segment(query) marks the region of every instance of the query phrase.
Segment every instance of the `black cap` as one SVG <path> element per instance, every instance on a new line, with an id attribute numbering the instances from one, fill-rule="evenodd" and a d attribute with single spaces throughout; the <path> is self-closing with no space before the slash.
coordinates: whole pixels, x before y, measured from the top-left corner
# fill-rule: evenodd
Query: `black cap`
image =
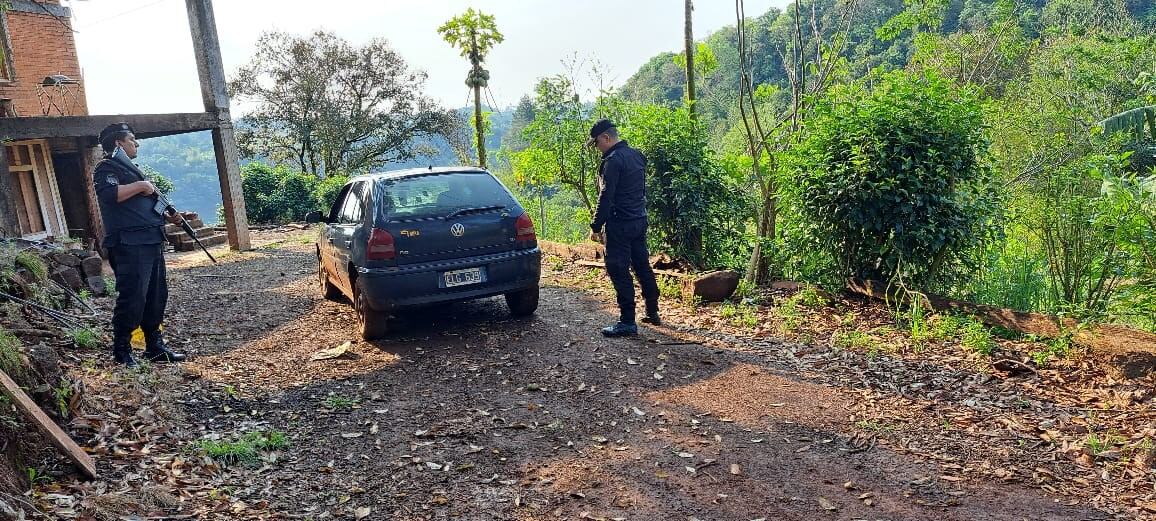
<path id="1" fill-rule="evenodd" d="M 135 133 L 130 125 L 124 122 L 110 124 L 99 133 L 98 141 L 102 143 L 107 139 L 117 133 L 122 132 L 126 132 Z"/>
<path id="2" fill-rule="evenodd" d="M 615 126 L 609 119 L 599 119 L 592 127 L 590 131 L 590 136 L 587 142 L 587 145 L 592 145 L 597 137 L 615 127 Z"/>

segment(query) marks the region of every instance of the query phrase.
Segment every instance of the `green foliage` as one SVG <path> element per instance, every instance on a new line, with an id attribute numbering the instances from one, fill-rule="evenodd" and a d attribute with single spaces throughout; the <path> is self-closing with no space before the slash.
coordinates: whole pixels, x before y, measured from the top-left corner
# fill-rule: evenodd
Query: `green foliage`
<path id="1" fill-rule="evenodd" d="M 47 280 L 48 276 L 48 267 L 44 260 L 33 252 L 29 251 L 20 251 L 15 255 L 14 262 L 15 267 L 24 269 L 28 271 L 36 281 L 43 282 Z"/>
<path id="2" fill-rule="evenodd" d="M 742 221 L 736 218 L 747 208 L 736 185 L 737 165 L 719 158 L 709 148 L 705 128 L 694 121 L 685 107 L 673 109 L 656 106 L 636 106 L 622 132 L 632 145 L 642 151 L 648 159 L 648 201 L 651 229 L 661 249 L 677 258 L 686 259 L 700 267 L 720 267 L 741 265 L 743 259 L 735 259 L 733 254 L 746 251 L 742 235 Z"/>
<path id="3" fill-rule="evenodd" d="M 167 196 L 171 194 L 174 189 L 174 185 L 173 182 L 163 175 L 153 167 L 143 163 L 140 167 L 146 178 L 154 184 L 158 191 Z"/>
<path id="4" fill-rule="evenodd" d="M 62 379 L 59 383 L 53 390 L 53 394 L 58 413 L 61 418 L 69 418 L 71 410 L 71 400 L 74 394 L 72 383 L 66 379 Z"/>
<path id="5" fill-rule="evenodd" d="M 346 409 L 351 408 L 359 403 L 359 399 L 338 395 L 330 395 L 323 402 L 324 406 L 330 409 Z"/>
<path id="6" fill-rule="evenodd" d="M 656 277 L 661 297 L 672 300 L 679 300 L 682 298 L 683 294 L 681 282 L 676 278 L 663 275 L 659 275 Z"/>
<path id="7" fill-rule="evenodd" d="M 793 152 L 802 212 L 813 224 L 808 236 L 838 262 L 841 275 L 885 281 L 900 277 L 915 287 L 930 287 L 954 280 L 967 269 L 967 253 L 993 234 L 992 219 L 995 209 L 990 172 L 984 162 L 987 143 L 983 134 L 983 118 L 973 91 L 956 87 L 932 74 L 922 78 L 897 72 L 883 76 L 870 92 L 858 87 L 837 88 L 830 97 L 820 102 L 808 125 L 806 140 Z"/>
<path id="8" fill-rule="evenodd" d="M 754 328 L 758 323 L 757 306 L 739 303 L 740 304 L 724 303 L 719 310 L 720 317 L 729 321 L 734 326 L 749 329 Z"/>
<path id="9" fill-rule="evenodd" d="M 448 44 L 460 50 L 463 57 L 470 58 L 474 64 L 483 62 L 485 57 L 495 45 L 504 41 L 504 36 L 497 30 L 494 16 L 469 8 L 466 12 L 451 19 L 438 28 L 438 32 Z"/>
<path id="10" fill-rule="evenodd" d="M 14 378 L 19 379 L 26 375 L 27 371 L 22 352 L 20 341 L 8 331 L 0 326 L 0 369 Z"/>
<path id="11" fill-rule="evenodd" d="M 257 463 L 261 452 L 281 450 L 289 447 L 289 439 L 283 432 L 277 431 L 251 432 L 231 441 L 213 440 L 200 440 L 195 444 L 195 448 L 215 460 L 227 465 L 239 464 L 250 465 Z"/>
<path id="12" fill-rule="evenodd" d="M 341 189 L 349 180 L 348 176 L 333 174 L 317 183 L 314 194 L 316 209 L 320 210 L 323 214 L 328 213 L 336 201 Z"/>
<path id="13" fill-rule="evenodd" d="M 100 343 L 99 338 L 95 331 L 86 327 L 72 329 L 68 332 L 74 345 L 80 348 L 87 349 L 92 349 L 98 347 Z"/>
<path id="14" fill-rule="evenodd" d="M 982 322 L 972 319 L 961 326 L 960 331 L 960 343 L 965 348 L 985 356 L 991 356 L 999 345 L 994 340 L 990 331 Z"/>
<path id="15" fill-rule="evenodd" d="M 314 176 L 298 172 L 294 172 L 283 166 L 274 167 L 264 163 L 255 162 L 245 165 L 242 169 L 242 183 L 248 215 L 251 222 L 262 223 L 277 223 L 300 220 L 310 211 L 317 209 L 319 205 L 318 182 Z"/>

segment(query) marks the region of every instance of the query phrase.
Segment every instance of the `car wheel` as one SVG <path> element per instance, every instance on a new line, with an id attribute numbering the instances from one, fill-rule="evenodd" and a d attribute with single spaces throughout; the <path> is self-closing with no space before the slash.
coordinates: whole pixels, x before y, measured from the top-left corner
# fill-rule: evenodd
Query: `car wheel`
<path id="1" fill-rule="evenodd" d="M 322 264 L 321 260 L 319 255 L 318 260 L 318 277 L 320 290 L 323 298 L 327 300 L 337 300 L 341 294 L 338 288 L 330 282 Z"/>
<path id="2" fill-rule="evenodd" d="M 536 284 L 535 286 L 523 290 L 504 294 L 506 301 L 512 315 L 517 316 L 528 316 L 533 314 L 539 306 L 539 288 Z"/>
<path id="3" fill-rule="evenodd" d="M 360 287 L 355 287 L 355 297 L 354 302 L 357 319 L 357 329 L 360 336 L 363 340 L 370 341 L 382 338 L 388 332 L 388 314 L 372 309 L 369 305 L 368 300 Z"/>

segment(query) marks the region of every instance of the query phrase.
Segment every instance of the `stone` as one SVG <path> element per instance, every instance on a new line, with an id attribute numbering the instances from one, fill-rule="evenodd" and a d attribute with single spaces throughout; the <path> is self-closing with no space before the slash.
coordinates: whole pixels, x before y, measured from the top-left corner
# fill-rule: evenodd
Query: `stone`
<path id="1" fill-rule="evenodd" d="M 93 276 L 86 279 L 86 280 L 89 291 L 95 296 L 104 296 L 108 295 L 105 283 L 106 279 L 102 276 Z"/>
<path id="2" fill-rule="evenodd" d="M 693 282 L 693 295 L 697 296 L 705 302 L 720 302 L 725 300 L 731 296 L 737 288 L 740 280 L 740 275 L 736 272 L 728 270 L 710 272 L 697 277 Z"/>
<path id="3" fill-rule="evenodd" d="M 69 253 L 56 253 L 51 256 L 51 261 L 58 265 L 71 267 L 75 268 L 81 266 L 81 259 Z"/>
<path id="4" fill-rule="evenodd" d="M 103 275 L 103 260 L 98 256 L 93 257 L 88 257 L 82 261 L 82 267 L 86 277 L 93 277 Z"/>
<path id="5" fill-rule="evenodd" d="M 50 273 L 50 279 L 58 282 L 74 291 L 80 290 L 84 284 L 78 271 L 74 268 L 66 266 L 59 266 Z"/>

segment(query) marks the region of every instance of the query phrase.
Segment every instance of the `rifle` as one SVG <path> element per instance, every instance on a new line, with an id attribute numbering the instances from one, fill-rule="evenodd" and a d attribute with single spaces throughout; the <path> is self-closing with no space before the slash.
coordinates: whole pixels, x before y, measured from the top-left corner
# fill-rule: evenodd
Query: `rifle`
<path id="1" fill-rule="evenodd" d="M 175 215 L 180 217 L 180 222 L 179 224 L 189 237 L 191 237 L 214 264 L 218 262 L 208 251 L 206 247 L 201 242 L 193 229 L 183 214 L 178 211 L 168 200 L 162 192 L 158 191 L 155 194 L 160 202 L 165 205 L 165 212 L 171 215 Z"/>

